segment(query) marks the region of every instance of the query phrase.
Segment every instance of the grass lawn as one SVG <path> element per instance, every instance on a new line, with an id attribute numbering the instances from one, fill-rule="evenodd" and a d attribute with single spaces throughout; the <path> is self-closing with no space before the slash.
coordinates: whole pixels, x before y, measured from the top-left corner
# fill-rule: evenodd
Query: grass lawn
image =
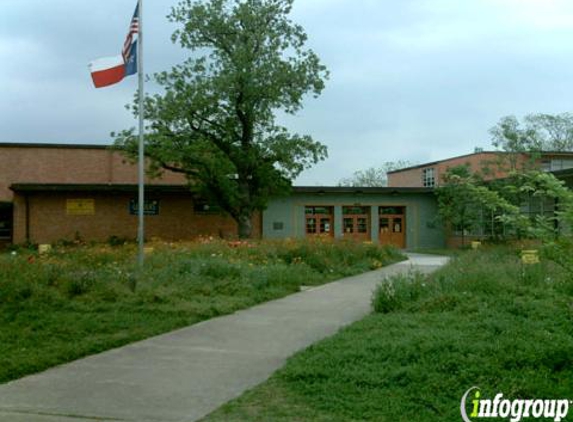
<path id="1" fill-rule="evenodd" d="M 299 291 L 301 285 L 316 285 L 346 276 L 378 268 L 405 258 L 394 249 L 350 242 L 307 241 L 259 242 L 252 243 L 206 241 L 187 244 L 156 244 L 153 253 L 147 256 L 145 272 L 140 276 L 135 293 L 129 288 L 136 274 L 134 245 L 114 247 L 108 245 L 57 247 L 50 253 L 42 256 L 33 251 L 23 250 L 0 254 L 0 382 L 5 382 L 65 362 L 217 316 L 226 314 Z"/>
<path id="2" fill-rule="evenodd" d="M 221 408 L 206 418 L 202 422 L 312 422 L 405 421 L 412 422 L 461 421 L 460 402 L 464 393 L 473 386 L 480 387 L 482 398 L 493 399 L 498 392 L 511 399 L 573 399 L 573 276 L 548 263 L 524 267 L 513 249 L 495 248 L 464 253 L 447 266 L 427 278 L 418 274 L 394 277 L 380 287 L 372 301 L 376 311 L 370 316 L 296 355 L 268 381 Z"/>

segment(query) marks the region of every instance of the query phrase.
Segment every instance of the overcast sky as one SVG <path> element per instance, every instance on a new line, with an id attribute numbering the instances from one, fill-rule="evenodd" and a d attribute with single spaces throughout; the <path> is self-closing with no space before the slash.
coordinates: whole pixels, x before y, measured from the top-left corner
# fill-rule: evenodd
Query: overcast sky
<path id="1" fill-rule="evenodd" d="M 281 121 L 294 131 L 310 135 L 329 146 L 329 159 L 299 177 L 297 184 L 334 184 L 354 171 L 396 160 L 423 162 L 473 152 L 475 147 L 490 148 L 489 129 L 503 116 L 513 114 L 520 118 L 529 113 L 558 113 L 572 111 L 573 75 L 573 0 L 296 0 L 292 18 L 306 28 L 310 44 L 330 70 L 331 77 L 321 98 L 306 100 L 306 107 L 296 116 Z M 93 88 L 87 66 L 88 62 L 96 58 L 119 54 L 136 0 L 0 0 L 0 142 L 111 143 L 110 133 L 137 124 L 125 107 L 136 89 L 137 79 L 133 76 L 114 86 L 102 89 Z M 176 27 L 164 18 L 177 0 L 144 0 L 145 73 L 149 74 L 166 69 L 184 59 L 188 53 L 171 43 L 170 36 Z"/>

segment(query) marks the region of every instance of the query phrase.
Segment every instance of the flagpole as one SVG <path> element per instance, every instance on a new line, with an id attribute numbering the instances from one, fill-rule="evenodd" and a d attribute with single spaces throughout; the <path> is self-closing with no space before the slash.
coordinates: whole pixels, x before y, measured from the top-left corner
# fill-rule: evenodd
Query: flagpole
<path id="1" fill-rule="evenodd" d="M 144 94 L 143 49 L 142 0 L 138 0 L 138 27 L 137 58 L 138 87 L 139 111 L 139 137 L 138 160 L 138 265 L 141 270 L 144 264 L 144 187 L 145 167 L 144 144 Z"/>

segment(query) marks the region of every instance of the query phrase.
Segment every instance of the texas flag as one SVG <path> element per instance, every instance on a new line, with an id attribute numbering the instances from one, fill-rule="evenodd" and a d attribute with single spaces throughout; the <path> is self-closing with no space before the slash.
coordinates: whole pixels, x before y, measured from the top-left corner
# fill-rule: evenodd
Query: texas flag
<path id="1" fill-rule="evenodd" d="M 93 82 L 96 88 L 104 87 L 118 83 L 125 77 L 137 73 L 137 40 L 134 40 L 134 35 L 138 34 L 139 30 L 139 13 L 137 5 L 134 13 L 127 36 L 122 49 L 122 54 L 116 56 L 97 59 L 90 63 L 89 67 Z"/>

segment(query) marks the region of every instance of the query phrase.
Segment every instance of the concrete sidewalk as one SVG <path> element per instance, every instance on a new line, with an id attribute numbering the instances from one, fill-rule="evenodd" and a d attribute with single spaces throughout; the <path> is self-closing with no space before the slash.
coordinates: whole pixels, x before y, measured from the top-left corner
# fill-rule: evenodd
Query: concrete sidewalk
<path id="1" fill-rule="evenodd" d="M 408 271 L 413 267 L 425 272 L 433 271 L 447 262 L 447 258 L 409 253 L 409 260 L 372 272 L 348 278 L 270 302 L 227 316 L 214 319 L 57 367 L 36 375 L 29 376 L 0 386 L 0 422 L 75 422 L 98 421 L 163 422 L 187 422 L 196 421 L 246 390 L 264 381 L 294 353 L 334 333 L 342 327 L 360 319 L 370 312 L 370 301 L 373 290 L 384 276 Z"/>

